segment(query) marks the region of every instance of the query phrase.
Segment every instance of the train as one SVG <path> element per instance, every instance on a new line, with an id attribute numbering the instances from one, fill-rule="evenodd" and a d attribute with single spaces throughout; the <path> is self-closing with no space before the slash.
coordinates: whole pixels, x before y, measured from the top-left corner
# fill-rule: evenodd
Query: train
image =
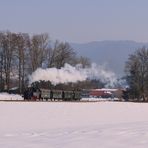
<path id="1" fill-rule="evenodd" d="M 25 91 L 23 97 L 24 95 L 24 100 L 29 101 L 79 101 L 83 99 L 81 98 L 98 98 L 99 101 L 99 98 L 106 99 L 114 101 L 121 101 L 123 96 L 123 90 L 117 89 L 99 89 L 81 90 L 62 90 L 52 89 L 38 88 L 30 87 Z"/>
<path id="2" fill-rule="evenodd" d="M 46 89 L 40 88 L 42 89 L 36 88 L 38 89 L 31 88 L 29 88 L 25 90 L 24 93 L 24 100 L 29 101 L 80 101 L 81 99 L 81 91 L 69 90 L 54 90 Z"/>
<path id="3" fill-rule="evenodd" d="M 125 95 L 123 94 L 125 94 L 123 89 L 109 89 L 105 88 L 99 89 L 82 89 L 74 88 L 76 89 L 68 88 L 64 88 L 64 86 L 62 90 L 62 87 L 58 88 L 50 87 L 51 88 L 46 88 L 34 85 L 30 85 L 32 86 L 27 87 L 24 92 L 23 95 L 25 101 L 83 101 L 89 98 L 90 99 L 91 97 L 93 101 L 93 98 L 108 100 L 115 101 L 119 101 L 126 100 Z M 17 94 L 17 89 L 12 89 L 9 93 Z"/>

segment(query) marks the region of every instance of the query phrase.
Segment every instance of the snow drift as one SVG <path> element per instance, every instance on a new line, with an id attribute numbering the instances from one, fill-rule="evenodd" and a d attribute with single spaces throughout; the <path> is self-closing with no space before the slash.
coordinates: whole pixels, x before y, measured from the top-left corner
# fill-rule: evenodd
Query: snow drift
<path id="1" fill-rule="evenodd" d="M 24 100 L 22 96 L 13 94 L 4 93 L 0 93 L 0 100 Z"/>

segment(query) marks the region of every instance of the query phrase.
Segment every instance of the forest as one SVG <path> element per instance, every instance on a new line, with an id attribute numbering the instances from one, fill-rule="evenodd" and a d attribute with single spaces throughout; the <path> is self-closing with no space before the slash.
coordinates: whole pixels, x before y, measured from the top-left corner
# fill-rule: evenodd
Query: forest
<path id="1" fill-rule="evenodd" d="M 91 63 L 89 59 L 86 57 L 79 56 L 71 46 L 66 42 L 62 42 L 55 40 L 57 41 L 52 42 L 48 33 L 30 35 L 27 33 L 16 33 L 8 31 L 3 31 L 5 32 L 0 32 L 0 91 L 7 91 L 12 88 L 14 87 L 18 87 L 19 89 L 19 93 L 23 92 L 25 87 L 27 87 L 28 83 L 28 76 L 38 68 L 48 68 L 55 67 L 59 69 L 64 66 L 65 62 L 73 66 L 78 65 L 76 64 L 81 64 L 83 68 L 90 66 Z M 94 85 L 94 82 L 92 82 L 91 85 Z M 88 84 L 90 85 L 90 82 L 86 82 Z"/>

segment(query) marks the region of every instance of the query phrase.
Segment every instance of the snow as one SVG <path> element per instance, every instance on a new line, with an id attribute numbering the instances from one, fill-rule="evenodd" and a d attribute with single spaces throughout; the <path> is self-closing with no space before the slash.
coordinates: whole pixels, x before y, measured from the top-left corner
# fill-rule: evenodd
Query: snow
<path id="1" fill-rule="evenodd" d="M 0 93 L 0 100 L 24 100 L 22 96 L 14 94 L 2 93 Z"/>
<path id="2" fill-rule="evenodd" d="M 148 112 L 148 103 L 141 103 L 113 102 L 48 102 L 0 102 L 0 147 L 3 148 L 69 148 L 126 148 L 124 147 L 133 148 L 148 148 L 148 117 L 147 119 Z"/>
<path id="3" fill-rule="evenodd" d="M 82 98 L 81 101 L 87 101 L 91 102 L 92 100 L 92 102 L 103 101 L 114 101 L 114 98 L 104 98 L 98 97 L 100 98 L 96 97 L 87 97 L 89 98 L 86 97 L 84 98 Z M 118 101 L 120 99 L 116 98 L 115 97 L 115 101 Z"/>

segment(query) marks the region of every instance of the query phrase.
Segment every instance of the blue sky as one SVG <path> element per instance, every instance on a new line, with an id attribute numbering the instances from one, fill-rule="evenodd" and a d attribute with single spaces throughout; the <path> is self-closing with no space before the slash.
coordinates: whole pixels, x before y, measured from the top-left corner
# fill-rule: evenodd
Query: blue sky
<path id="1" fill-rule="evenodd" d="M 52 39 L 58 39 L 62 41 L 75 42 L 83 42 L 103 40 L 133 40 L 137 41 L 148 42 L 148 34 L 147 30 L 148 26 L 148 0 L 0 0 L 0 30 L 8 30 L 16 32 L 26 32 L 31 34 L 34 33 L 41 33 L 48 32 Z"/>

